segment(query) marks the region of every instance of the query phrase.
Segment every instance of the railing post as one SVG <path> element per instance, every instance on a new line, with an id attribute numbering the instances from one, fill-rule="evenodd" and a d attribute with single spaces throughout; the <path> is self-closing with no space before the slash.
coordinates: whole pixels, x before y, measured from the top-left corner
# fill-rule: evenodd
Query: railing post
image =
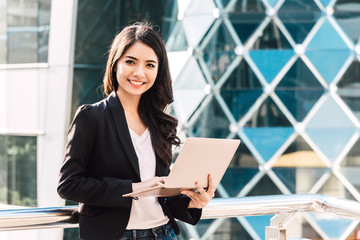
<path id="1" fill-rule="evenodd" d="M 278 214 L 271 218 L 270 222 L 270 226 L 267 226 L 265 230 L 265 239 L 268 240 L 285 240 L 287 239 L 286 232 L 286 228 L 285 224 L 287 220 L 291 218 L 294 214 L 294 213 L 284 213 L 282 214 Z"/>

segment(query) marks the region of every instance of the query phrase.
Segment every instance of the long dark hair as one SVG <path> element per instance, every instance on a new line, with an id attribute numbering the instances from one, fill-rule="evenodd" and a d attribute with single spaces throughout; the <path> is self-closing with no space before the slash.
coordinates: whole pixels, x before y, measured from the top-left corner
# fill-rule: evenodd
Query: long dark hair
<path id="1" fill-rule="evenodd" d="M 113 91 L 117 91 L 118 85 L 114 69 L 117 62 L 130 46 L 137 42 L 141 42 L 152 48 L 157 56 L 159 61 L 158 73 L 154 84 L 149 90 L 142 94 L 138 108 L 138 112 L 142 120 L 149 130 L 151 135 L 151 140 L 155 153 L 162 159 L 166 166 L 170 165 L 172 161 L 172 156 L 171 145 L 179 146 L 180 140 L 176 135 L 176 129 L 178 122 L 176 118 L 164 112 L 166 107 L 173 102 L 172 83 L 169 68 L 167 54 L 164 42 L 161 38 L 152 28 L 147 22 L 142 22 L 130 25 L 124 28 L 120 33 L 116 35 L 110 48 L 104 77 L 103 81 L 105 94 L 108 95 Z"/>

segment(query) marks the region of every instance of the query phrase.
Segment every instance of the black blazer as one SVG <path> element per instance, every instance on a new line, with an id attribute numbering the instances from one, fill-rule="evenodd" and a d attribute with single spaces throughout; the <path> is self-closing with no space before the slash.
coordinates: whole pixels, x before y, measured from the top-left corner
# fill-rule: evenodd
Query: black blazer
<path id="1" fill-rule="evenodd" d="M 68 142 L 65 153 L 65 158 L 60 171 L 60 177 L 57 192 L 62 198 L 79 203 L 79 217 L 80 237 L 89 240 L 106 239 L 104 240 L 118 239 L 123 235 L 129 219 L 132 199 L 121 196 L 132 191 L 132 182 L 141 182 L 137 156 L 130 135 L 123 108 L 116 94 L 112 92 L 106 99 L 94 104 L 81 106 L 77 111 L 68 133 Z M 176 234 L 179 234 L 179 228 L 174 218 L 193 224 L 197 223 L 201 216 L 201 209 L 187 209 L 190 198 L 184 195 L 174 197 L 164 198 L 158 198 L 160 205 L 174 227 Z M 156 176 L 168 176 L 169 170 L 156 155 Z"/>

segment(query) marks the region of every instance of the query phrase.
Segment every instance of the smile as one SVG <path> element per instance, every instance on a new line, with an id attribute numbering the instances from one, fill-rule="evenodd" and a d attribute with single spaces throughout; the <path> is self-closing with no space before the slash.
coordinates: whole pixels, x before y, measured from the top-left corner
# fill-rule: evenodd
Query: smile
<path id="1" fill-rule="evenodd" d="M 145 82 L 138 81 L 128 80 L 131 84 L 139 86 L 145 84 Z"/>

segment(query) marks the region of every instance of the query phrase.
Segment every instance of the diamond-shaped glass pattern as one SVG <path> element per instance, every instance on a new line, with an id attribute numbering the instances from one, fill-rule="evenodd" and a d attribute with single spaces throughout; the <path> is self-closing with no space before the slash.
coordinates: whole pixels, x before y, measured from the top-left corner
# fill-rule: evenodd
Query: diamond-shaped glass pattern
<path id="1" fill-rule="evenodd" d="M 192 62 L 198 67 L 197 71 L 180 70 L 174 80 L 174 92 L 176 97 L 183 89 L 199 85 L 199 96 L 183 97 L 190 100 L 177 103 L 177 96 L 173 106 L 177 115 L 181 108 L 187 109 L 187 116 L 182 124 L 181 132 L 187 136 L 225 138 L 237 138 L 243 140 L 221 182 L 221 193 L 217 192 L 218 197 L 252 196 L 290 193 L 299 194 L 314 193 L 355 200 L 360 200 L 360 128 L 360 27 L 360 2 L 355 0 L 346 1 L 314 0 L 247 0 L 202 0 L 202 5 L 186 11 L 179 27 L 176 23 L 167 43 L 170 51 L 187 49 L 188 45 L 194 47 Z M 264 239 L 265 226 L 269 225 L 270 216 L 230 218 L 229 219 L 203 220 L 195 228 L 198 234 L 193 238 L 220 239 Z M 300 218 L 294 220 L 296 237 L 316 239 L 345 239 L 354 235 L 354 224 L 348 219 L 335 218 L 331 219 L 326 215 L 300 214 Z M 186 233 L 190 239 L 191 231 Z"/>
<path id="2" fill-rule="evenodd" d="M 220 93 L 236 120 L 240 120 L 248 111 L 262 93 L 263 89 L 261 84 L 259 80 L 245 60 L 242 60 L 238 66 L 233 71 L 221 88 Z"/>
<path id="3" fill-rule="evenodd" d="M 297 121 L 301 123 L 313 106 L 318 100 L 324 92 L 324 88 L 301 59 L 298 59 L 293 65 L 280 82 L 277 86 L 275 91 L 276 93 L 287 108 Z"/>
<path id="4" fill-rule="evenodd" d="M 321 11 L 313 0 L 297 1 L 299 0 L 285 0 L 281 6 L 278 12 L 278 16 L 281 20 L 284 25 L 291 35 L 293 40 L 298 44 L 301 44 L 304 40 L 321 15 Z"/>
<path id="5" fill-rule="evenodd" d="M 216 82 L 227 69 L 228 67 L 235 58 L 235 54 L 234 50 L 236 46 L 234 41 L 229 32 L 224 24 L 221 24 L 216 30 L 213 37 L 210 40 L 203 51 L 203 58 L 212 74 L 212 79 Z"/>

